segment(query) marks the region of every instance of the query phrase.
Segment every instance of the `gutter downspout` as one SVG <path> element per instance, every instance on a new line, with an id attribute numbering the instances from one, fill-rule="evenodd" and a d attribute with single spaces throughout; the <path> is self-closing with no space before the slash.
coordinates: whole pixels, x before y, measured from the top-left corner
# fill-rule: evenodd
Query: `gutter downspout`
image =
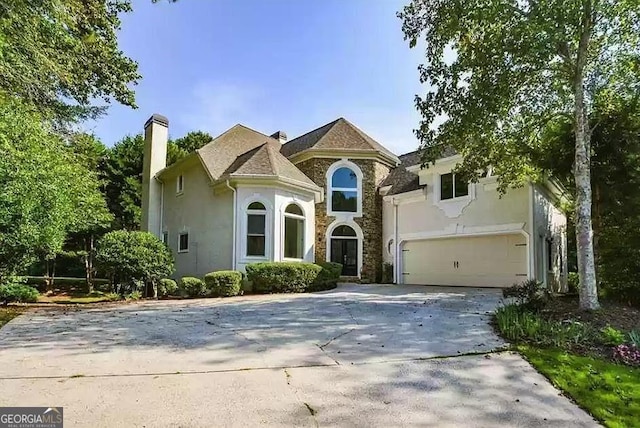
<path id="1" fill-rule="evenodd" d="M 233 211 L 232 232 L 233 236 L 232 243 L 232 270 L 236 270 L 236 238 L 237 240 L 236 231 L 237 207 L 237 196 L 236 189 L 229 184 L 229 180 L 226 180 L 225 183 L 228 188 L 233 192 Z"/>
<path id="2" fill-rule="evenodd" d="M 164 223 L 163 225 L 164 217 L 164 182 L 160 181 L 161 185 L 161 190 L 160 211 L 160 229 L 158 232 L 158 236 L 161 238 L 165 235 L 163 234 L 164 230 Z M 168 241 L 166 244 L 168 245 Z"/>
<path id="3" fill-rule="evenodd" d="M 392 201 L 394 208 L 394 269 L 394 280 L 395 284 L 400 284 L 400 277 L 401 275 L 400 270 L 400 266 L 399 259 L 400 261 L 399 252 L 399 248 L 400 248 L 398 240 L 398 204 L 395 198 L 393 198 Z"/>

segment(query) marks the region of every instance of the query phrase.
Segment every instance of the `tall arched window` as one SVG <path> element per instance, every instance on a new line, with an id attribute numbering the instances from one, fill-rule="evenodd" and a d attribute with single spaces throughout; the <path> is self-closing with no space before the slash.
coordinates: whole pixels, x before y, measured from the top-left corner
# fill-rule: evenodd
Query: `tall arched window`
<path id="1" fill-rule="evenodd" d="M 358 211 L 358 200 L 359 196 L 358 187 L 358 175 L 350 168 L 345 166 L 337 169 L 333 172 L 330 181 L 330 195 L 331 211 L 336 212 L 350 212 L 354 213 Z"/>
<path id="2" fill-rule="evenodd" d="M 305 228 L 304 224 L 305 220 L 303 210 L 296 204 L 291 204 L 286 207 L 284 215 L 284 258 L 304 259 L 304 232 Z"/>
<path id="3" fill-rule="evenodd" d="M 266 208 L 261 202 L 252 202 L 247 209 L 247 237 L 246 256 L 265 256 L 266 218 Z"/>

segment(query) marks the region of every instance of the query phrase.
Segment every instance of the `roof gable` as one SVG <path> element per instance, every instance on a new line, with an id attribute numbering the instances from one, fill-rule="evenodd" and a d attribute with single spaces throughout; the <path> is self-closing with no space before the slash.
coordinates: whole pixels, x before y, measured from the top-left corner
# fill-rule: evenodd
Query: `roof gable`
<path id="1" fill-rule="evenodd" d="M 278 141 L 266 135 L 239 124 L 238 124 L 216 137 L 209 143 L 197 150 L 197 152 L 213 180 L 219 179 L 236 160 L 239 156 L 248 152 L 268 142 L 275 143 L 281 145 Z"/>
<path id="2" fill-rule="evenodd" d="M 336 120 L 290 141 L 282 146 L 281 152 L 285 157 L 290 157 L 303 151 L 310 150 L 352 150 L 375 151 L 393 159 L 397 159 L 395 155 L 387 149 L 350 122 L 343 118 L 340 118 Z"/>

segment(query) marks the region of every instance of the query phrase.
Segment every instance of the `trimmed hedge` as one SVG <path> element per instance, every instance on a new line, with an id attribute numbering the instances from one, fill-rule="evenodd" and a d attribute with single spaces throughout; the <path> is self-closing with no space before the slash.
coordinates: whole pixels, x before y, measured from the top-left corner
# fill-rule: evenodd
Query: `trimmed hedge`
<path id="1" fill-rule="evenodd" d="M 183 277 L 180 281 L 179 289 L 181 295 L 189 297 L 204 297 L 207 293 L 207 289 L 205 283 L 201 279 L 194 277 Z"/>
<path id="2" fill-rule="evenodd" d="M 317 264 L 302 262 L 265 262 L 252 264 L 246 266 L 246 271 L 248 279 L 253 283 L 253 291 L 259 293 L 297 293 L 332 288 L 337 282 L 336 274 L 337 270 L 337 266 L 331 264 L 324 267 Z"/>
<path id="3" fill-rule="evenodd" d="M 176 281 L 168 278 L 164 278 L 159 281 L 158 286 L 158 297 L 165 297 L 176 294 L 178 290 L 178 286 Z"/>
<path id="4" fill-rule="evenodd" d="M 26 302 L 32 303 L 37 301 L 39 293 L 36 289 L 30 286 L 22 284 L 9 284 L 5 285 L 0 285 L 0 301 L 13 302 L 28 303 Z"/>
<path id="5" fill-rule="evenodd" d="M 336 287 L 342 272 L 342 264 L 338 263 L 330 262 L 321 262 L 317 263 L 322 269 L 316 279 L 316 280 L 309 290 L 310 291 L 319 291 L 331 289 Z"/>
<path id="6" fill-rule="evenodd" d="M 216 272 L 212 272 L 205 275 L 204 279 L 206 286 L 210 293 L 216 296 L 227 297 L 239 295 L 242 281 L 242 273 L 235 271 L 218 271 Z"/>

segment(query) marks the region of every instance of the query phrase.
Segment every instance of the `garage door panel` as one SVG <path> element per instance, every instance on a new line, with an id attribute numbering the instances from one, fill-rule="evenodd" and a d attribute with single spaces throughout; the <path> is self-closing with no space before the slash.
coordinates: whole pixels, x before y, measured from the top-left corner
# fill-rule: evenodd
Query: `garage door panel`
<path id="1" fill-rule="evenodd" d="M 527 250 L 525 237 L 521 235 L 493 235 L 491 236 L 473 237 L 438 239 L 406 242 L 403 248 L 403 279 L 406 284 L 452 285 L 461 286 L 505 287 L 526 279 L 527 269 Z"/>

